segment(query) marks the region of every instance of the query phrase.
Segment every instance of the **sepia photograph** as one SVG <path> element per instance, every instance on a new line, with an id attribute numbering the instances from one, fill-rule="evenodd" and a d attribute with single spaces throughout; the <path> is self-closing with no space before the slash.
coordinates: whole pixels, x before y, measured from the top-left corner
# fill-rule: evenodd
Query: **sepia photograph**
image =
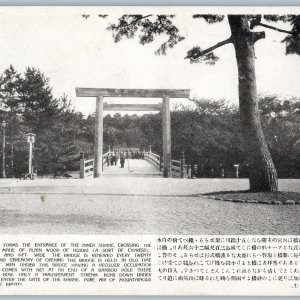
<path id="1" fill-rule="evenodd" d="M 300 9 L 295 7 L 281 8 L 264 7 L 256 8 L 162 7 L 4 7 L 0 8 L 0 139 L 2 146 L 0 150 L 0 233 L 7 235 L 271 235 L 300 235 L 300 91 L 299 77 L 300 63 Z"/>

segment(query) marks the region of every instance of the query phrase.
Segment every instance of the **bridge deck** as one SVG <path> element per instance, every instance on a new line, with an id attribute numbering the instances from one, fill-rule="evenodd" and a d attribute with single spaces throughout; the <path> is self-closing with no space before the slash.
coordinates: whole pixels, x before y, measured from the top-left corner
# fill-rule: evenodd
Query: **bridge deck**
<path id="1" fill-rule="evenodd" d="M 126 159 L 124 168 L 121 168 L 119 160 L 116 166 L 108 166 L 104 165 L 103 175 L 106 176 L 135 176 L 146 177 L 144 176 L 151 177 L 158 177 L 162 176 L 162 173 L 153 165 L 149 162 L 145 160 L 141 159 Z"/>

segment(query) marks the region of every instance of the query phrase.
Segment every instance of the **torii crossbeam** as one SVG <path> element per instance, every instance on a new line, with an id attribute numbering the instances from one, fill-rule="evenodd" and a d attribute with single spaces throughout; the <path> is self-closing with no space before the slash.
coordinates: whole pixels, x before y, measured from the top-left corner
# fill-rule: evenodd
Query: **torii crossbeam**
<path id="1" fill-rule="evenodd" d="M 171 130 L 170 109 L 169 102 L 170 98 L 188 98 L 190 94 L 190 89 L 113 89 L 91 88 L 76 88 L 76 97 L 97 97 L 96 108 L 95 137 L 94 177 L 102 177 L 102 163 L 103 147 L 103 110 L 118 111 L 162 111 L 163 139 L 163 171 L 164 177 L 171 177 Z M 134 98 L 138 97 L 149 98 L 162 98 L 162 104 L 108 104 L 103 102 L 104 97 L 129 97 Z"/>

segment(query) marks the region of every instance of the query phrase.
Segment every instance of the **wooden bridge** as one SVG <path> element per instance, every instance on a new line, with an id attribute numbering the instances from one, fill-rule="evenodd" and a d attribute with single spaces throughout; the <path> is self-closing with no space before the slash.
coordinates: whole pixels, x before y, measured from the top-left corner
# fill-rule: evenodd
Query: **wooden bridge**
<path id="1" fill-rule="evenodd" d="M 85 177 L 86 171 L 93 169 L 94 177 L 101 177 L 105 170 L 103 166 L 107 153 L 103 155 L 103 114 L 104 110 L 109 111 L 160 111 L 162 116 L 162 124 L 163 134 L 162 138 L 163 142 L 163 157 L 162 159 L 149 151 L 149 153 L 144 155 L 144 160 L 145 160 L 157 167 L 158 170 L 163 172 L 163 177 L 172 177 L 176 175 L 179 177 L 184 177 L 183 170 L 185 166 L 181 166 L 181 161 L 175 161 L 171 159 L 171 128 L 170 105 L 170 98 L 189 98 L 190 93 L 190 89 L 117 89 L 95 88 L 76 88 L 76 95 L 79 97 L 91 97 L 96 98 L 96 108 L 95 137 L 94 158 L 93 163 L 90 161 L 86 163 L 86 167 L 82 166 L 82 176 Z M 110 97 L 131 98 L 157 98 L 163 101 L 159 104 L 111 104 L 104 102 L 104 98 L 112 98 Z"/>
<path id="2" fill-rule="evenodd" d="M 103 155 L 102 162 L 103 160 L 102 172 L 103 170 L 103 176 L 125 176 L 154 177 L 163 177 L 163 157 L 151 151 L 143 151 L 139 152 L 141 158 L 132 158 L 129 156 L 125 159 L 125 163 L 124 168 L 122 168 L 118 159 L 116 165 L 112 164 L 111 163 L 110 159 L 113 152 L 109 151 Z M 171 171 L 169 177 L 178 178 L 184 178 L 189 176 L 190 170 L 189 166 L 185 164 L 185 160 L 184 156 L 179 160 L 171 159 Z M 94 159 L 85 159 L 82 153 L 80 160 L 80 178 L 90 178 L 94 177 Z"/>

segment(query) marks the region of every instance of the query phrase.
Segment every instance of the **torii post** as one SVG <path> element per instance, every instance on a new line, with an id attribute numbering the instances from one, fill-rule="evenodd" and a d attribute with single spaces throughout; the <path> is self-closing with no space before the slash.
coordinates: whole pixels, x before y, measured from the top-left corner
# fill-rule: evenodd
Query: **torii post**
<path id="1" fill-rule="evenodd" d="M 135 98 L 139 97 L 146 98 L 162 98 L 162 106 L 159 106 L 151 104 L 129 104 L 125 105 L 121 104 L 110 104 L 110 111 L 114 105 L 114 110 L 120 109 L 121 110 L 141 111 L 150 110 L 162 110 L 163 140 L 163 177 L 170 177 L 171 173 L 171 129 L 170 108 L 169 104 L 170 98 L 188 98 L 190 94 L 190 90 L 186 89 L 113 89 L 91 88 L 76 88 L 76 97 L 96 97 L 96 118 L 95 127 L 94 170 L 94 177 L 102 177 L 102 172 L 103 138 L 103 123 L 104 97 L 126 97 Z M 109 105 L 106 104 L 107 109 Z"/>

